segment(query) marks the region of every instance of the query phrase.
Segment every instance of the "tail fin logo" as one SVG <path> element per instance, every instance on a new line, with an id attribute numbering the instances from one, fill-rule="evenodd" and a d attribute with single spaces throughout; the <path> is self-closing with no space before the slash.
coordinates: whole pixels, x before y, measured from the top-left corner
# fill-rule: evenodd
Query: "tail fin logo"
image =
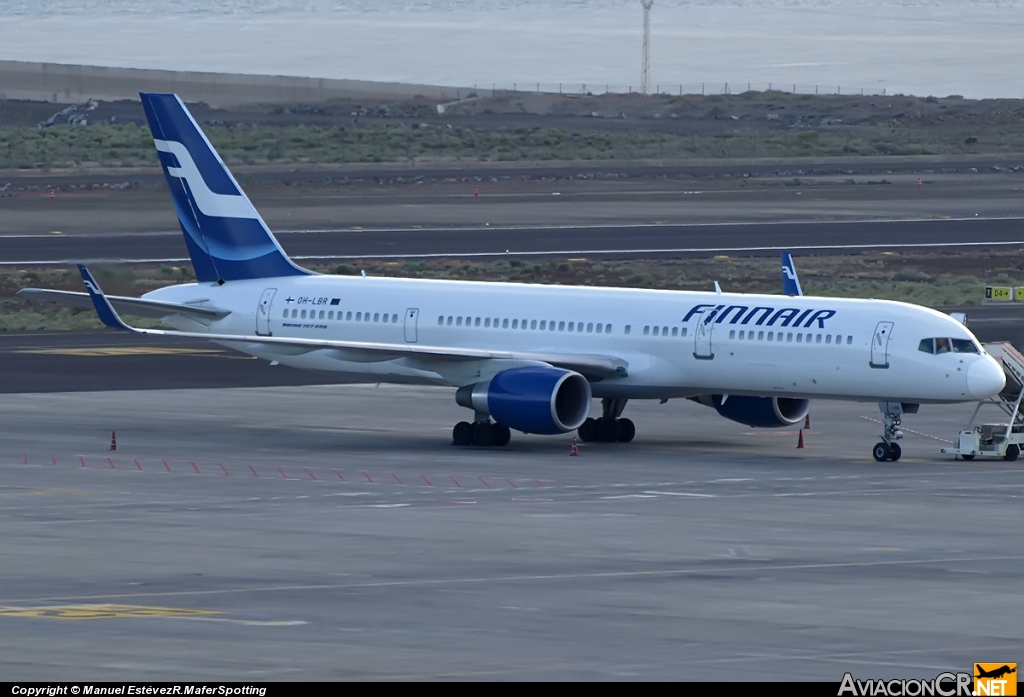
<path id="1" fill-rule="evenodd" d="M 174 141 L 154 139 L 155 148 L 159 151 L 173 155 L 178 161 L 179 167 L 166 166 L 167 174 L 183 180 L 188 183 L 188 189 L 200 211 L 207 217 L 259 219 L 259 215 L 244 195 L 217 194 L 211 190 L 184 144 Z"/>

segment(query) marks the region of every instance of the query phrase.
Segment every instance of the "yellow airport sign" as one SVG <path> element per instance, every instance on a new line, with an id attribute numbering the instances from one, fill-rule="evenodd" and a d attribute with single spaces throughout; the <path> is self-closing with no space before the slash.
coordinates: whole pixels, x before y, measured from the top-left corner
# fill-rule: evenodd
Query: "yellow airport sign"
<path id="1" fill-rule="evenodd" d="M 1014 297 L 1014 288 L 1006 286 L 985 286 L 985 300 L 992 302 L 1011 302 Z"/>

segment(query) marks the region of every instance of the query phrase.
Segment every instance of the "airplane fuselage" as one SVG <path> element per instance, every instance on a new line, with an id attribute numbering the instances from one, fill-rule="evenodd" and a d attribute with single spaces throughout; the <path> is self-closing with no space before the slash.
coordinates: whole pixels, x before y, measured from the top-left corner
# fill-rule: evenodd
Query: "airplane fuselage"
<path id="1" fill-rule="evenodd" d="M 174 315 L 166 320 L 178 329 L 216 333 L 518 351 L 613 355 L 629 364 L 624 375 L 592 382 L 594 397 L 677 398 L 707 393 L 925 403 L 977 400 L 1002 372 L 962 324 L 934 310 L 892 301 L 429 280 L 310 275 L 173 286 L 151 292 L 145 298 L 230 310 L 225 318 L 208 324 Z M 441 361 L 426 357 L 358 357 L 332 349 L 309 350 L 250 342 L 229 342 L 231 348 L 298 368 L 340 372 L 353 381 L 419 383 L 460 386 L 478 382 L 518 363 L 492 360 Z M 943 339 L 951 350 L 928 352 L 920 349 L 922 340 Z"/>

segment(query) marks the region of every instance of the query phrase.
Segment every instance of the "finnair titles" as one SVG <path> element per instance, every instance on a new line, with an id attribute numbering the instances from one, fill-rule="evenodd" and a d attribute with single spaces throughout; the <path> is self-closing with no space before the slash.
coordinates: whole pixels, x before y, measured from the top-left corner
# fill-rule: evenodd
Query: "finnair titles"
<path id="1" fill-rule="evenodd" d="M 535 434 L 577 433 L 582 441 L 630 442 L 637 431 L 634 423 L 622 415 L 629 400 L 686 398 L 715 409 L 722 416 L 753 427 L 783 427 L 803 421 L 813 398 L 878 402 L 884 417 L 883 433 L 872 453 L 877 460 L 900 459 L 901 415 L 916 412 L 919 405 L 983 400 L 1003 390 L 1004 371 L 961 322 L 928 308 L 890 301 L 807 297 L 802 294 L 790 259 L 783 275 L 785 296 L 319 275 L 299 267 L 287 256 L 179 98 L 175 95 L 142 93 L 142 101 L 198 282 L 162 288 L 138 298 L 104 295 L 86 268 L 80 267 L 88 294 L 26 288 L 22 296 L 76 305 L 91 301 L 105 325 L 146 335 L 202 337 L 253 356 L 302 369 L 339 372 L 352 381 L 427 384 L 454 387 L 456 403 L 468 409 L 467 418 L 452 427 L 453 445 L 504 446 L 514 431 Z M 126 324 L 118 313 L 157 317 L 175 330 L 139 329 Z M 601 399 L 600 409 L 591 416 L 593 399 Z"/>

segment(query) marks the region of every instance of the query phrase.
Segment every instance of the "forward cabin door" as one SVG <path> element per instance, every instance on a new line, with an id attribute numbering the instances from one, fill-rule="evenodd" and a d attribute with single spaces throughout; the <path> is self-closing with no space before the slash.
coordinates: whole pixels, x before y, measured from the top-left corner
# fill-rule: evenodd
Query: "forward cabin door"
<path id="1" fill-rule="evenodd" d="M 418 315 L 419 310 L 415 308 L 408 308 L 405 314 L 404 325 L 405 342 L 410 343 L 416 343 L 418 340 L 418 333 L 417 329 Z"/>
<path id="2" fill-rule="evenodd" d="M 272 333 L 270 329 L 270 317 L 272 301 L 276 292 L 276 288 L 269 288 L 264 290 L 262 294 L 256 310 L 256 335 L 270 336 Z"/>
<path id="3" fill-rule="evenodd" d="M 889 367 L 888 358 L 888 347 L 891 333 L 894 323 L 890 321 L 882 321 L 877 324 L 872 341 L 871 348 L 870 367 L 880 369 L 886 369 Z"/>

